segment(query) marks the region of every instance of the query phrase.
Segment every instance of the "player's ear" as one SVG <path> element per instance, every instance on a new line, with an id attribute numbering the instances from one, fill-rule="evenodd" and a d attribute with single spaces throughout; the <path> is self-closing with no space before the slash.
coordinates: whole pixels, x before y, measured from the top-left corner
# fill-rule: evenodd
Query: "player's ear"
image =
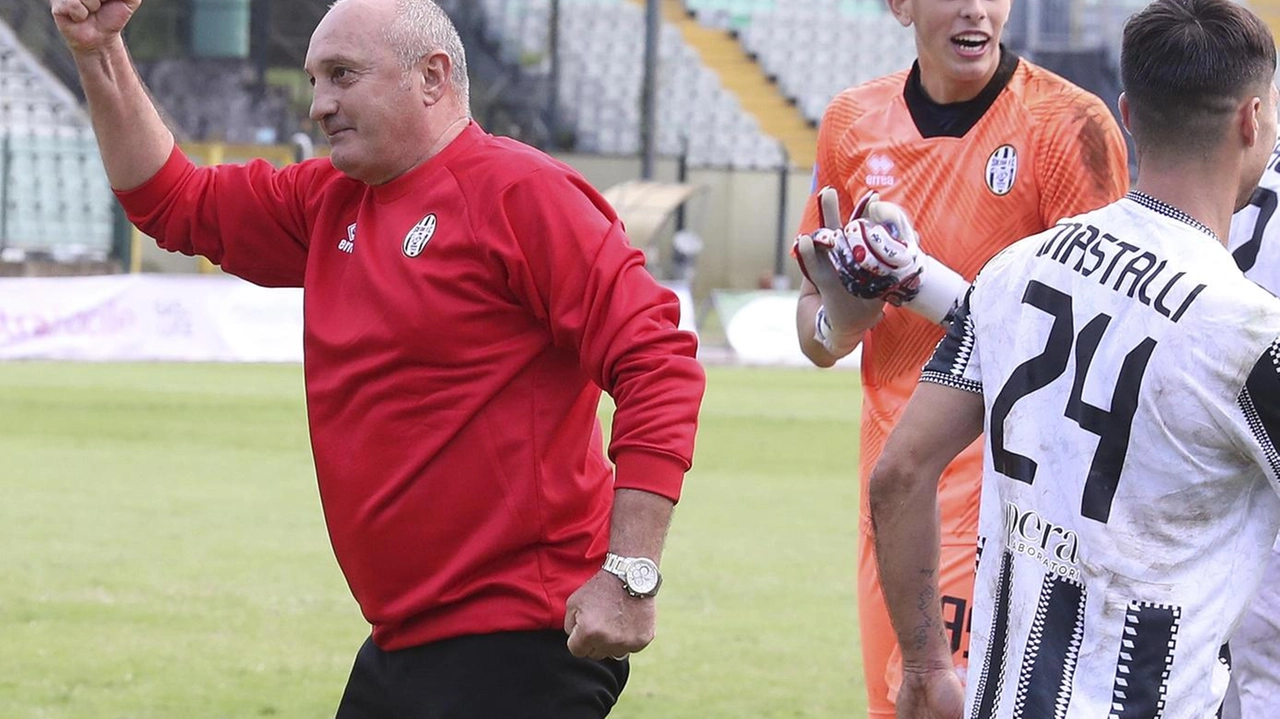
<path id="1" fill-rule="evenodd" d="M 911 7 L 912 0 L 885 0 L 891 13 L 903 27 L 910 27 L 912 24 Z"/>
<path id="2" fill-rule="evenodd" d="M 1241 140 L 1246 148 L 1252 148 L 1261 141 L 1263 118 L 1262 113 L 1268 111 L 1267 105 L 1260 97 L 1250 96 L 1241 103 L 1237 111 L 1237 123 Z"/>
<path id="3" fill-rule="evenodd" d="M 423 57 L 419 62 L 417 68 L 423 79 L 422 91 L 424 103 L 429 106 L 436 104 L 443 98 L 448 89 L 450 75 L 452 71 L 452 62 L 448 54 L 442 51 L 435 51 Z"/>
<path id="4" fill-rule="evenodd" d="M 1121 121 L 1123 127 L 1128 134 L 1132 135 L 1130 116 L 1130 106 L 1126 94 L 1122 92 L 1119 97 L 1117 103 Z"/>

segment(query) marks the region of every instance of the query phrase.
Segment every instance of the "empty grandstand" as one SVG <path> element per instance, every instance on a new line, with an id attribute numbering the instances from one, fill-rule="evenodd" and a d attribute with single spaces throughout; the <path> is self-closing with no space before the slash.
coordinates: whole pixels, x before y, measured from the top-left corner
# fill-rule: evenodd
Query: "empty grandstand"
<path id="1" fill-rule="evenodd" d="M 806 175 L 813 161 L 817 125 L 829 100 L 843 88 L 909 66 L 915 54 L 913 33 L 895 20 L 882 0 L 652 0 L 662 22 L 657 38 L 652 125 L 646 112 L 646 0 L 440 0 L 464 34 L 473 75 L 473 109 L 484 127 L 561 153 L 631 162 L 645 152 L 646 128 L 652 128 L 653 152 L 660 158 L 682 158 L 695 172 L 731 174 L 699 176 L 704 185 L 732 187 L 731 173 Z M 308 86 L 301 67 L 310 33 L 330 0 L 146 0 L 129 35 L 140 70 L 179 137 L 197 158 L 210 161 L 260 155 L 286 162 L 295 153 L 288 143 L 301 132 L 323 152 L 323 141 L 307 121 Z M 50 19 L 46 0 L 0 1 L 0 250 L 4 257 L 54 256 L 122 259 L 128 252 L 74 82 L 75 73 Z M 1122 21 L 1142 0 L 1018 0 L 1006 31 L 1008 46 L 1111 100 L 1117 93 L 1115 48 Z M 772 207 L 761 241 L 774 242 L 772 228 L 790 226 L 804 192 L 765 194 Z M 727 217 L 705 218 L 712 246 L 738 221 Z M 726 213 L 742 211 L 712 194 L 711 205 Z M 636 171 L 616 169 L 599 173 L 617 182 Z"/>
<path id="2" fill-rule="evenodd" d="M 577 151 L 607 154 L 634 155 L 640 151 L 641 96 L 644 66 L 644 10 L 641 4 L 619 0 L 563 0 L 558 17 L 558 45 L 551 46 L 552 1 L 548 0 L 482 0 L 487 39 L 499 48 L 504 62 L 521 67 L 527 76 L 551 76 L 554 63 L 559 63 L 555 112 L 571 130 Z M 673 25 L 667 24 L 660 30 L 658 54 L 657 153 L 672 156 L 687 152 L 694 165 L 761 169 L 778 167 L 784 160 L 778 141 L 763 132 L 756 117 L 744 111 L 738 98 L 730 92 Z"/>
<path id="3" fill-rule="evenodd" d="M 105 261 L 113 246 L 114 215 L 112 199 L 93 134 L 77 97 L 31 54 L 7 25 L 0 23 L 0 250 L 4 259 L 24 259 L 29 253 L 67 261 Z"/>

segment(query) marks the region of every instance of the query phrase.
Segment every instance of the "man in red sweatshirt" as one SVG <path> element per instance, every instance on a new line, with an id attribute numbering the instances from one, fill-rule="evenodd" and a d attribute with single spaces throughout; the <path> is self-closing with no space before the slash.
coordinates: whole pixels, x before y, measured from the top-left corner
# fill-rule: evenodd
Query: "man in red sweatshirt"
<path id="1" fill-rule="evenodd" d="M 651 278 L 612 209 L 576 172 L 526 145 L 489 135 L 470 120 L 464 51 L 449 18 L 430 0 L 339 0 L 313 34 L 305 66 L 315 88 L 311 114 L 332 143 L 332 156 L 276 170 L 265 162 L 198 168 L 178 149 L 135 72 L 120 32 L 142 0 L 52 0 L 53 15 L 76 61 L 110 181 L 132 221 L 168 250 L 205 256 L 226 270 L 261 285 L 305 287 L 305 367 L 308 414 L 319 489 L 336 557 L 373 633 L 358 654 L 338 712 L 339 719 L 524 717 L 582 719 L 606 716 L 627 680 L 627 653 L 642 650 L 654 637 L 658 565 L 670 516 L 690 461 L 704 381 L 693 335 L 677 330 L 679 302 Z M 617 404 L 607 461 L 596 410 L 602 388 Z"/>

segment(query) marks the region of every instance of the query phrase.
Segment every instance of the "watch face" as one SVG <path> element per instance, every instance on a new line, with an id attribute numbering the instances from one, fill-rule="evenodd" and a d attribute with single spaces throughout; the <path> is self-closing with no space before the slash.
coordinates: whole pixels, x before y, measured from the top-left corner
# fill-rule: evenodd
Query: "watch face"
<path id="1" fill-rule="evenodd" d="M 657 588 L 659 580 L 659 573 L 657 567 L 651 560 L 640 558 L 632 562 L 626 571 L 626 581 L 630 589 L 637 594 L 647 594 L 652 592 Z"/>

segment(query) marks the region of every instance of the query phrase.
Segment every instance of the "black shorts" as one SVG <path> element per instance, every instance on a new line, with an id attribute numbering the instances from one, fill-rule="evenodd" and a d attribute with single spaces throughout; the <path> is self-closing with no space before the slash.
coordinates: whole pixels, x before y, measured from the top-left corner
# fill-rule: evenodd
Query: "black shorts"
<path id="1" fill-rule="evenodd" d="M 599 719 L 607 715 L 619 697 L 629 675 L 629 661 L 581 659 L 569 654 L 564 631 L 550 630 L 465 636 L 396 651 L 382 651 L 369 638 L 358 652 L 335 719 Z"/>

